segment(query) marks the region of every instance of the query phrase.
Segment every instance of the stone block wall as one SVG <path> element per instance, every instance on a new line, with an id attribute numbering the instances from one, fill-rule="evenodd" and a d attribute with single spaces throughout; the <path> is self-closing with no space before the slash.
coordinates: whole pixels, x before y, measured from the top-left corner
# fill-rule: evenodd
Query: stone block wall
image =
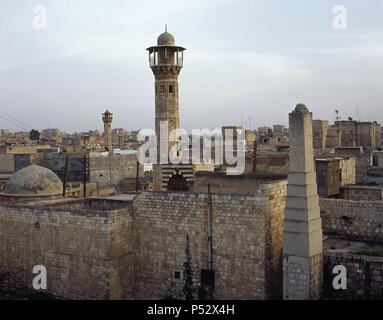
<path id="1" fill-rule="evenodd" d="M 136 178 L 137 164 L 137 155 L 133 154 L 134 155 L 118 155 L 106 157 L 90 157 L 89 160 L 90 182 L 94 182 L 99 184 L 100 186 L 105 185 L 112 184 L 115 186 L 119 186 L 120 182 L 125 178 Z M 143 177 L 143 169 L 141 165 L 140 168 L 139 177 Z"/>
<path id="2" fill-rule="evenodd" d="M 356 161 L 355 157 L 346 157 L 340 161 L 341 177 L 341 181 L 340 185 L 342 186 L 346 185 L 355 184 L 356 182 Z"/>
<path id="3" fill-rule="evenodd" d="M 383 257 L 366 256 L 366 255 L 345 252 L 341 253 L 337 252 L 325 251 L 324 264 L 324 278 L 325 298 L 330 299 L 383 299 Z M 332 274 L 332 270 L 336 265 L 341 265 L 345 267 L 347 271 L 347 290 L 336 290 L 333 288 L 332 281 L 336 275 Z"/>
<path id="4" fill-rule="evenodd" d="M 99 211 L 90 212 L 85 210 L 61 208 L 39 207 L 24 205 L 0 205 L 0 242 L 2 246 L 0 253 L 0 267 L 25 270 L 28 285 L 31 286 L 33 277 L 32 270 L 35 265 L 44 265 L 47 269 L 47 279 L 48 291 L 56 296 L 68 299 L 109 299 L 130 297 L 132 284 L 132 272 L 133 267 L 132 252 L 132 246 L 130 241 L 132 224 L 131 208 L 107 212 Z"/>
<path id="5" fill-rule="evenodd" d="M 357 201 L 333 199 L 320 199 L 321 214 L 324 232 L 331 235 L 334 235 L 351 240 L 360 241 L 369 241 L 377 243 L 383 243 L 383 201 Z"/>
<path id="6" fill-rule="evenodd" d="M 340 194 L 342 199 L 352 200 L 359 201 L 382 201 L 383 199 L 383 188 L 374 186 L 361 186 L 353 185 L 355 186 L 343 187 L 340 190 Z"/>
<path id="7" fill-rule="evenodd" d="M 283 279 L 284 283 L 284 287 L 289 287 L 289 292 L 294 294 L 294 299 L 301 300 L 316 300 L 322 297 L 323 271 L 323 255 L 319 254 L 311 257 L 287 256 L 283 256 L 283 263 L 284 275 L 286 275 Z M 291 299 L 288 295 L 284 299 Z"/>
<path id="8" fill-rule="evenodd" d="M 14 173 L 14 156 L 12 155 L 0 155 L 0 173 L 4 174 L 11 173 L 11 174 Z"/>
<path id="9" fill-rule="evenodd" d="M 92 206 L 88 201 L 70 200 L 50 201 L 37 206 L 24 204 L 0 204 L 0 267 L 26 270 L 28 285 L 32 284 L 32 270 L 35 265 L 45 265 L 48 272 L 48 291 L 56 296 L 68 299 L 156 299 L 173 297 L 183 299 L 185 251 L 189 237 L 195 294 L 201 286 L 201 269 L 208 269 L 208 195 L 203 193 L 142 193 L 124 207 L 118 201 L 113 204 L 108 200 L 97 200 Z M 212 194 L 213 266 L 215 273 L 214 299 L 281 299 L 282 279 L 282 263 L 281 259 L 283 223 L 286 192 L 286 181 L 276 181 L 261 185 L 254 196 Z"/>
<path id="10" fill-rule="evenodd" d="M 221 172 L 196 172 L 194 178 L 194 191 L 204 193 L 208 192 L 208 186 L 210 183 L 211 192 L 217 194 L 228 194 L 251 195 L 255 195 L 261 186 L 266 186 L 270 182 L 283 181 L 288 177 L 282 174 L 264 173 L 251 173 L 238 176 L 229 176 L 225 173 Z"/>
<path id="11" fill-rule="evenodd" d="M 279 182 L 274 186 L 270 185 L 263 188 L 254 196 L 212 195 L 213 239 L 213 268 L 215 272 L 215 287 L 213 298 L 218 299 L 263 299 L 279 295 L 272 290 L 282 288 L 281 277 L 281 244 L 284 202 L 286 191 L 286 183 Z M 135 268 L 135 290 L 137 299 L 157 299 L 171 296 L 182 299 L 183 277 L 187 237 L 189 235 L 192 258 L 194 285 L 196 289 L 200 286 L 200 270 L 208 268 L 208 247 L 207 236 L 208 194 L 162 193 L 143 193 L 134 200 Z M 273 226 L 270 233 L 265 235 L 265 225 Z M 266 279 L 273 279 L 273 285 L 266 287 Z M 273 216 L 268 216 L 272 208 L 276 209 Z M 266 264 L 266 256 L 271 260 Z M 276 239 L 271 243 L 270 238 Z"/>
<path id="12" fill-rule="evenodd" d="M 274 183 L 261 185 L 260 188 L 261 192 L 264 193 L 266 202 L 266 214 L 265 233 L 266 250 L 265 254 L 266 262 L 266 292 L 268 297 L 272 299 L 283 299 L 283 286 L 281 285 L 283 282 L 283 273 L 281 260 L 283 240 L 284 210 L 285 210 L 287 189 L 287 181 L 282 181 Z"/>
<path id="13" fill-rule="evenodd" d="M 380 152 L 375 152 L 374 154 L 376 165 L 378 168 L 382 169 L 383 167 L 383 153 L 382 151 Z"/>
<path id="14" fill-rule="evenodd" d="M 368 181 L 368 171 L 372 166 L 373 161 L 372 154 L 370 153 L 364 153 L 356 156 L 356 183 L 359 184 L 366 184 Z"/>

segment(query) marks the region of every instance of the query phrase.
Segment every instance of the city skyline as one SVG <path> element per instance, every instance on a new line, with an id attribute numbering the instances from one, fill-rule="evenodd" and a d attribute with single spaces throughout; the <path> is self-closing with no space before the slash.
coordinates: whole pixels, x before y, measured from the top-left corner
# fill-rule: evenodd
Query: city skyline
<path id="1" fill-rule="evenodd" d="M 336 108 L 340 110 L 343 118 L 360 116 L 364 120 L 381 120 L 382 82 L 383 58 L 382 33 L 383 25 L 378 18 L 383 8 L 377 0 L 368 4 L 346 1 L 342 3 L 347 9 L 348 26 L 346 30 L 334 30 L 333 25 L 333 8 L 340 3 L 325 0 L 320 4 L 303 4 L 299 1 L 284 3 L 280 1 L 203 1 L 183 2 L 167 1 L 161 5 L 155 2 L 129 4 L 121 1 L 113 1 L 114 7 L 86 1 L 80 4 L 75 2 L 57 3 L 50 1 L 13 3 L 4 0 L 1 5 L 0 58 L 0 109 L 22 121 L 32 128 L 57 128 L 69 132 L 102 129 L 101 113 L 108 107 L 115 115 L 114 127 L 131 129 L 154 128 L 154 95 L 152 74 L 148 67 L 146 48 L 156 43 L 156 37 L 164 31 L 165 22 L 178 44 L 186 47 L 184 68 L 180 77 L 180 96 L 181 128 L 215 128 L 224 125 L 240 125 L 243 118 L 243 126 L 247 129 L 249 116 L 253 128 L 275 124 L 287 124 L 286 112 L 298 101 L 303 101 L 309 105 L 315 117 L 334 121 Z M 32 26 L 33 8 L 38 4 L 47 7 L 47 30 L 34 30 Z"/>

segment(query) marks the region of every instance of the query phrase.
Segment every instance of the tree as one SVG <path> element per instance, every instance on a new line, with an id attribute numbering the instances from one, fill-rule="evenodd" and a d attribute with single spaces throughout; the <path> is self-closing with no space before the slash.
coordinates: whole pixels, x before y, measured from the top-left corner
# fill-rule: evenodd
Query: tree
<path id="1" fill-rule="evenodd" d="M 29 134 L 29 138 L 30 140 L 39 142 L 40 138 L 40 132 L 38 130 L 32 129 Z"/>
<path id="2" fill-rule="evenodd" d="M 184 263 L 184 284 L 183 291 L 185 299 L 186 300 L 193 300 L 194 298 L 193 280 L 192 259 L 189 236 L 187 236 L 187 240 L 185 252 L 186 256 L 186 259 Z"/>

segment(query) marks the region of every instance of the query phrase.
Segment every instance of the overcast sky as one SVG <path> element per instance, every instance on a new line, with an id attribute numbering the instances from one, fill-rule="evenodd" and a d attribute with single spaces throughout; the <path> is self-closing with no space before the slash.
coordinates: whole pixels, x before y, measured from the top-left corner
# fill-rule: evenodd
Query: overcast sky
<path id="1" fill-rule="evenodd" d="M 68 131 L 78 131 L 102 128 L 101 113 L 108 107 L 114 114 L 114 127 L 133 129 L 154 127 L 154 79 L 148 64 L 147 47 L 156 44 L 157 36 L 164 31 L 165 22 L 176 39 L 176 43 L 187 48 L 180 78 L 180 104 L 181 126 L 186 129 L 197 128 L 212 128 L 243 123 L 247 128 L 251 116 L 251 127 L 280 123 L 287 124 L 288 114 L 299 101 L 307 104 L 316 118 L 334 120 L 335 109 L 339 109 L 343 117 L 359 115 L 362 120 L 376 120 L 383 123 L 383 0 L 345 0 L 341 1 L 273 0 L 262 1 L 248 0 L 134 0 L 37 0 L 0 0 L 0 110 L 34 128 L 56 127 Z M 333 26 L 333 7 L 342 4 L 347 8 L 347 30 L 336 30 Z M 35 30 L 33 22 L 33 7 L 43 4 L 47 9 L 47 30 Z M 8 124 L 1 118 L 0 123 Z"/>

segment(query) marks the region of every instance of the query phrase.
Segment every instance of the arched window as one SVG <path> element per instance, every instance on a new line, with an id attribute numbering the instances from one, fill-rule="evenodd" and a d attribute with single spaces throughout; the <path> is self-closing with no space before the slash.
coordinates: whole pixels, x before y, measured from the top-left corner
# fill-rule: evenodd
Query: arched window
<path id="1" fill-rule="evenodd" d="M 171 191 L 185 192 L 189 191 L 189 186 L 186 180 L 182 175 L 178 174 L 172 176 L 168 183 L 167 191 Z"/>

